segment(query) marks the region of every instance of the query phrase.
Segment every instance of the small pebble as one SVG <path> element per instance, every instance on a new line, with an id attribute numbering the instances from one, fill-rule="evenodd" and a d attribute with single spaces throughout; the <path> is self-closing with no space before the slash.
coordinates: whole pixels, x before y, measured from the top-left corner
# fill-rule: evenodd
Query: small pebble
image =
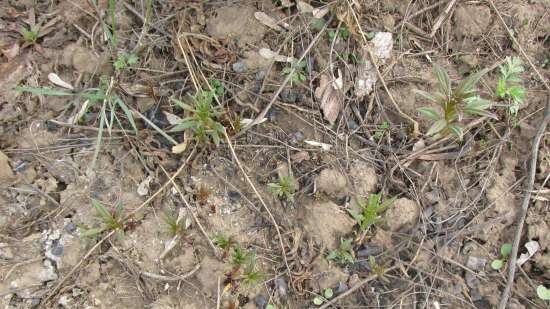
<path id="1" fill-rule="evenodd" d="M 254 302 L 257 308 L 260 309 L 265 309 L 267 305 L 267 301 L 266 299 L 263 295 L 259 295 L 254 298 Z"/>
<path id="2" fill-rule="evenodd" d="M 232 67 L 233 71 L 240 74 L 240 73 L 244 73 L 246 69 L 246 66 L 243 60 L 238 60 L 238 61 L 232 64 Z"/>
<path id="3" fill-rule="evenodd" d="M 51 254 L 55 256 L 62 256 L 64 251 L 64 247 L 62 243 L 58 240 L 57 239 L 52 241 Z"/>
<path id="4" fill-rule="evenodd" d="M 380 254 L 383 252 L 383 248 L 379 246 L 373 245 L 364 245 L 364 248 L 359 250 L 357 253 L 358 257 L 362 258 L 376 255 Z"/>

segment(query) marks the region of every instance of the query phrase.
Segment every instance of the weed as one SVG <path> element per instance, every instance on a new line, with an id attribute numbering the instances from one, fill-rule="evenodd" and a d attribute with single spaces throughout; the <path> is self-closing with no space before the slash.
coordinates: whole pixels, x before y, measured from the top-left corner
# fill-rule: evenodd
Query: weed
<path id="1" fill-rule="evenodd" d="M 307 80 L 307 74 L 306 70 L 307 68 L 306 63 L 303 59 L 303 61 L 295 61 L 291 66 L 283 68 L 282 73 L 284 75 L 291 75 L 291 81 L 298 84 L 303 82 Z"/>
<path id="2" fill-rule="evenodd" d="M 231 258 L 231 262 L 235 268 L 239 268 L 247 264 L 251 264 L 249 263 L 254 260 L 254 253 L 246 250 L 241 247 L 243 246 L 237 245 L 234 249 Z"/>
<path id="3" fill-rule="evenodd" d="M 214 241 L 218 247 L 219 247 L 226 252 L 228 252 L 234 244 L 235 246 L 235 242 L 234 240 L 230 238 L 226 238 L 224 235 L 220 234 L 219 234 L 214 237 Z"/>
<path id="4" fill-rule="evenodd" d="M 542 300 L 546 302 L 549 308 L 550 308 L 550 289 L 549 289 L 542 285 L 538 285 L 537 288 L 536 293 L 537 291 L 537 296 Z"/>
<path id="5" fill-rule="evenodd" d="M 241 277 L 242 282 L 246 285 L 250 286 L 255 285 L 261 281 L 266 279 L 266 275 L 263 273 L 259 271 L 255 270 L 255 261 L 254 261 L 246 268 Z"/>
<path id="6" fill-rule="evenodd" d="M 121 204 L 117 204 L 113 209 L 107 210 L 105 206 L 98 201 L 92 199 L 92 204 L 95 209 L 98 218 L 102 223 L 99 227 L 95 228 L 91 228 L 81 227 L 81 236 L 86 237 L 94 237 L 104 231 L 108 230 L 117 231 L 117 237 L 121 238 L 124 234 L 123 215 L 123 208 Z"/>
<path id="7" fill-rule="evenodd" d="M 380 278 L 384 276 L 386 270 L 384 266 L 377 263 L 375 258 L 374 256 L 370 256 L 369 259 L 369 265 L 372 271 L 376 276 Z"/>
<path id="8" fill-rule="evenodd" d="M 492 261 L 491 266 L 494 270 L 499 270 L 503 267 L 506 262 L 509 255 L 511 254 L 512 250 L 512 245 L 508 243 L 506 243 L 501 246 L 500 251 L 500 258 Z"/>
<path id="9" fill-rule="evenodd" d="M 386 121 L 383 122 L 379 124 L 378 124 L 377 128 L 374 134 L 373 133 L 373 138 L 376 140 L 380 140 L 389 127 L 389 123 Z"/>
<path id="10" fill-rule="evenodd" d="M 289 202 L 294 202 L 294 196 L 296 189 L 296 183 L 291 171 L 287 175 L 279 174 L 277 183 L 268 183 L 267 186 L 269 192 L 280 198 L 283 198 Z"/>
<path id="11" fill-rule="evenodd" d="M 25 43 L 32 44 L 36 43 L 39 33 L 39 27 L 38 25 L 34 25 L 29 28 L 28 28 L 24 26 L 21 27 L 20 32 L 22 36 Z"/>
<path id="12" fill-rule="evenodd" d="M 507 57 L 504 64 L 499 67 L 501 75 L 496 88 L 496 96 L 501 99 L 506 99 L 510 101 L 510 105 L 508 107 L 509 112 L 514 116 L 516 115 L 525 98 L 525 90 L 522 84 L 522 79 L 520 75 L 524 70 L 523 64 L 520 58 L 516 57 Z"/>
<path id="13" fill-rule="evenodd" d="M 329 30 L 328 33 L 328 37 L 330 42 L 332 42 L 338 37 L 342 39 L 342 40 L 346 40 L 348 39 L 350 35 L 350 31 L 345 27 L 341 27 L 337 33 L 336 30 Z"/>
<path id="14" fill-rule="evenodd" d="M 483 70 L 471 75 L 459 83 L 456 87 L 452 87 L 450 79 L 446 71 L 440 67 L 436 67 L 435 71 L 438 82 L 438 89 L 433 95 L 423 91 L 416 92 L 430 101 L 439 105 L 443 109 L 443 114 L 438 113 L 435 109 L 428 107 L 423 107 L 419 109 L 422 114 L 434 122 L 426 134 L 436 138 L 450 134 L 453 134 L 462 140 L 463 132 L 462 120 L 467 116 L 487 116 L 493 118 L 497 118 L 494 114 L 487 111 L 493 104 L 492 102 L 481 98 L 477 93 L 475 86 L 487 70 Z"/>
<path id="15" fill-rule="evenodd" d="M 215 145 L 219 145 L 221 138 L 224 134 L 225 130 L 224 126 L 219 122 L 221 117 L 224 113 L 223 109 L 219 106 L 214 106 L 215 99 L 223 95 L 224 91 L 223 86 L 218 82 L 219 84 L 212 82 L 211 83 L 213 87 L 211 90 L 202 90 L 193 98 L 194 106 L 189 105 L 179 100 L 172 98 L 172 102 L 181 108 L 191 113 L 191 116 L 185 118 L 170 131 L 173 132 L 179 132 L 187 129 L 191 129 L 198 140 L 202 142 L 208 142 L 211 140 Z"/>
<path id="16" fill-rule="evenodd" d="M 317 295 L 319 296 L 314 297 L 313 301 L 314 305 L 320 306 L 321 305 L 325 302 L 332 298 L 334 295 L 334 293 L 332 289 L 330 288 L 328 288 L 323 291 L 323 296 Z"/>
<path id="17" fill-rule="evenodd" d="M 357 198 L 357 201 L 362 210 L 361 213 L 357 214 L 349 210 L 350 215 L 355 219 L 361 230 L 365 230 L 376 223 L 380 219 L 380 215 L 388 208 L 392 206 L 396 198 L 394 197 L 387 199 L 382 202 L 382 193 L 376 194 L 370 194 L 366 203 L 364 199 L 360 197 Z"/>
<path id="18" fill-rule="evenodd" d="M 353 252 L 352 239 L 341 239 L 340 245 L 338 249 L 330 252 L 327 256 L 326 258 L 331 261 L 334 261 L 342 265 L 345 265 L 350 264 L 354 262 Z"/>
<path id="19" fill-rule="evenodd" d="M 131 54 L 122 54 L 117 57 L 113 64 L 114 69 L 118 71 L 119 71 L 123 70 L 132 65 L 134 65 L 138 63 L 139 59 L 138 55 L 133 53 L 129 53 Z"/>
<path id="20" fill-rule="evenodd" d="M 163 219 L 167 226 L 168 227 L 168 231 L 171 236 L 184 236 L 186 233 L 185 223 L 182 219 L 179 223 L 177 220 L 177 218 L 175 218 L 167 212 L 166 211 L 163 215 Z"/>

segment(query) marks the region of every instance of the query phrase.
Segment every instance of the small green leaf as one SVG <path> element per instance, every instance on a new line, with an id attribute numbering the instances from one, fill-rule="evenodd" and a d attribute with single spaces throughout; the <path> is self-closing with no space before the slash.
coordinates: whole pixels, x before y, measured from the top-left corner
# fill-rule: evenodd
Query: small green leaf
<path id="1" fill-rule="evenodd" d="M 74 95 L 73 93 L 57 90 L 49 88 L 42 88 L 22 87 L 15 87 L 14 90 L 18 92 L 27 92 L 32 94 L 41 95 L 62 96 L 70 96 Z"/>
<path id="2" fill-rule="evenodd" d="M 545 301 L 550 300 L 550 289 L 548 289 L 544 286 L 543 285 L 539 285 L 538 287 L 537 285 L 537 294 L 540 299 L 545 300 Z"/>
<path id="3" fill-rule="evenodd" d="M 451 86 L 451 82 L 447 72 L 441 67 L 436 65 L 435 70 L 438 81 L 439 91 L 444 94 L 448 97 L 450 97 L 452 91 Z"/>
<path id="4" fill-rule="evenodd" d="M 430 128 L 426 134 L 426 135 L 431 136 L 441 131 L 445 128 L 447 123 L 446 122 L 444 119 L 439 119 L 441 120 L 436 121 Z"/>
<path id="5" fill-rule="evenodd" d="M 139 58 L 136 54 L 132 53 L 130 54 L 129 54 L 127 58 L 127 62 L 129 65 L 133 65 L 138 63 L 139 59 Z"/>
<path id="6" fill-rule="evenodd" d="M 512 244 L 506 243 L 502 245 L 500 251 L 502 257 L 506 257 L 510 255 L 512 251 Z"/>
<path id="7" fill-rule="evenodd" d="M 269 304 L 264 308 L 267 309 L 277 309 L 274 305 L 270 304 Z"/>
<path id="8" fill-rule="evenodd" d="M 495 270 L 499 270 L 503 267 L 504 263 L 504 261 L 499 259 L 495 259 L 497 260 L 493 260 L 491 264 L 491 268 L 493 268 Z"/>
<path id="9" fill-rule="evenodd" d="M 91 228 L 89 229 L 83 229 L 80 233 L 81 236 L 84 237 L 94 237 L 103 231 L 103 229 L 99 228 Z"/>
<path id="10" fill-rule="evenodd" d="M 332 289 L 330 288 L 328 288 L 324 290 L 324 297 L 327 299 L 329 299 L 333 297 L 333 293 L 334 294 Z"/>
<path id="11" fill-rule="evenodd" d="M 313 299 L 313 303 L 318 306 L 323 304 L 324 300 L 322 297 L 318 296 Z"/>
<path id="12" fill-rule="evenodd" d="M 421 107 L 423 108 L 419 108 L 419 113 L 420 111 L 423 115 L 432 120 L 437 121 L 441 118 L 435 109 L 428 107 Z"/>
<path id="13" fill-rule="evenodd" d="M 464 131 L 463 130 L 462 126 L 458 124 L 452 124 L 447 127 L 459 138 L 459 140 L 462 140 Z"/>

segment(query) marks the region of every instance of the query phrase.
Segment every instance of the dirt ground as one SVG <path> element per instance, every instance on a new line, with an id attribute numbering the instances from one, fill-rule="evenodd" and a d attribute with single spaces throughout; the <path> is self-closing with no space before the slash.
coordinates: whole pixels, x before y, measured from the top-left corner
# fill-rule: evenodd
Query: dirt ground
<path id="1" fill-rule="evenodd" d="M 506 281 L 507 265 L 496 271 L 491 266 L 505 243 L 512 243 L 529 165 L 531 144 L 547 102 L 550 71 L 550 3 L 546 0 L 481 1 L 385 0 L 368 1 L 260 0 L 208 1 L 179 0 L 89 1 L 0 0 L 0 308 L 172 308 L 277 309 L 317 308 L 316 297 L 326 302 L 339 296 L 332 308 L 496 308 Z M 525 68 L 522 77 L 527 96 L 516 117 L 508 113 L 501 99 L 492 110 L 498 119 L 484 119 L 468 127 L 462 141 L 454 138 L 435 139 L 425 135 L 430 125 L 417 109 L 432 104 L 414 91 L 437 89 L 434 66 L 446 68 L 454 84 L 480 69 L 494 67 L 478 83 L 479 95 L 493 101 L 501 62 L 511 56 L 521 57 Z M 518 252 L 526 253 L 525 243 L 537 243 L 538 249 L 518 270 L 507 309 L 548 308 L 536 295 L 537 285 L 550 286 L 550 136 L 547 130 L 540 144 L 534 188 Z M 173 97 L 189 103 L 199 89 L 207 89 L 216 81 L 224 88 L 218 100 L 224 112 L 220 118 L 231 144 L 222 135 L 220 144 L 199 141 L 190 131 L 170 133 L 173 124 L 190 115 L 171 101 Z M 378 193 L 396 201 L 364 232 L 350 214 L 360 212 L 360 201 Z M 295 192 L 292 201 L 273 194 L 267 187 L 290 174 Z M 351 240 L 348 263 L 329 259 L 345 240 Z M 92 201 L 102 204 L 121 226 L 109 228 Z M 99 89 L 122 100 L 123 104 L 82 95 Z M 239 267 L 235 257 L 239 249 L 253 257 L 246 266 Z M 36 25 L 36 38 L 25 39 L 21 27 L 32 29 Z M 173 231 L 166 216 L 173 219 L 178 229 Z M 31 93 L 14 87 L 43 90 Z M 418 121 L 420 132 L 416 132 L 411 120 Z M 46 87 L 65 94 L 45 93 Z M 290 66 L 298 71 L 287 76 Z"/>

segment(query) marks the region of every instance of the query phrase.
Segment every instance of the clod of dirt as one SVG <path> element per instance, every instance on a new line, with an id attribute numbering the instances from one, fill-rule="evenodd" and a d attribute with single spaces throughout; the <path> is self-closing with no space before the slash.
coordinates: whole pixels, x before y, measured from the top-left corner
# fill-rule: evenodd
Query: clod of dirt
<path id="1" fill-rule="evenodd" d="M 531 206 L 526 219 L 528 239 L 537 239 L 540 246 L 540 253 L 534 255 L 533 258 L 535 262 L 540 266 L 550 269 L 550 232 L 550 213 L 545 210 L 544 202 L 538 202 Z"/>
<path id="2" fill-rule="evenodd" d="M 225 263 L 218 260 L 209 256 L 205 256 L 201 262 L 201 266 L 196 275 L 196 276 L 202 287 L 202 291 L 210 295 L 216 295 L 217 291 L 218 281 L 218 277 L 222 282 L 224 279 L 226 274 L 231 271 L 231 266 L 229 263 Z"/>
<path id="3" fill-rule="evenodd" d="M 384 213 L 384 220 L 390 231 L 395 231 L 399 230 L 403 228 L 409 228 L 413 226 L 416 222 L 420 214 L 420 207 L 415 201 L 405 198 L 400 198 L 395 201 L 393 205 Z"/>
<path id="4" fill-rule="evenodd" d="M 49 260 L 39 261 L 21 266 L 10 276 L 17 279 L 9 281 L 6 280 L 0 284 L 0 294 L 4 295 L 9 294 L 13 291 L 21 298 L 33 298 L 37 297 L 36 292 L 37 289 L 41 288 L 43 283 L 54 280 L 57 280 L 58 277 L 53 266 Z"/>
<path id="5" fill-rule="evenodd" d="M 15 108 L 15 101 L 20 94 L 20 93 L 14 90 L 14 87 L 18 86 L 20 82 L 30 75 L 31 71 L 27 66 L 23 57 L 19 57 L 5 63 L 0 63 L 0 121 L 10 120 L 21 115 L 21 111 Z"/>
<path id="6" fill-rule="evenodd" d="M 360 196 L 365 197 L 369 194 L 375 191 L 378 180 L 377 174 L 375 169 L 369 164 L 365 162 L 361 161 L 356 161 L 351 165 L 350 170 L 350 177 L 356 194 Z"/>
<path id="7" fill-rule="evenodd" d="M 339 283 L 344 283 L 348 281 L 349 275 L 337 267 L 328 263 L 324 257 L 320 256 L 314 260 L 312 272 L 315 282 L 318 284 L 321 291 L 327 288 L 333 288 L 339 285 Z"/>
<path id="8" fill-rule="evenodd" d="M 491 210 L 493 216 L 505 216 L 507 224 L 511 224 L 516 216 L 517 208 L 515 205 L 515 197 L 513 193 L 511 193 L 509 189 L 516 179 L 515 174 L 515 168 L 517 164 L 517 158 L 513 156 L 505 156 L 502 162 L 503 166 L 499 173 L 495 177 L 491 186 L 487 191 L 486 196 L 490 203 L 494 204 Z"/>
<path id="9" fill-rule="evenodd" d="M 316 181 L 317 187 L 320 191 L 325 193 L 330 196 L 336 198 L 342 198 L 346 196 L 347 192 L 347 180 L 345 176 L 337 170 L 333 169 L 325 169 L 317 176 Z"/>
<path id="10" fill-rule="evenodd" d="M 477 38 L 484 34 L 491 22 L 491 10 L 486 6 L 470 5 L 468 6 L 459 6 L 456 10 L 454 14 L 455 30 L 456 34 L 460 37 L 468 37 Z"/>
<path id="11" fill-rule="evenodd" d="M 330 251 L 338 248 L 340 243 L 340 238 L 351 232 L 355 223 L 348 214 L 343 211 L 335 204 L 329 201 L 330 202 L 312 203 L 305 207 L 305 222 L 304 227 L 312 236 L 325 243 L 325 244 Z"/>
<path id="12" fill-rule="evenodd" d="M 100 267 L 99 263 L 97 261 L 93 261 L 85 267 L 80 271 L 80 275 L 77 278 L 77 285 L 82 286 L 94 286 L 100 279 L 101 278 Z"/>
<path id="13" fill-rule="evenodd" d="M 63 49 L 62 61 L 63 65 L 72 66 L 79 72 L 84 73 L 88 73 L 92 74 L 100 71 L 104 73 L 109 71 L 111 69 L 108 58 L 104 56 L 99 56 L 87 49 L 77 44 L 72 44 Z"/>
<path id="14" fill-rule="evenodd" d="M 164 248 L 163 241 L 159 235 L 160 228 L 159 224 L 154 217 L 148 217 L 147 219 L 143 220 L 141 225 L 140 225 L 134 230 L 127 234 L 123 239 L 122 248 L 131 252 L 132 256 L 134 257 L 134 261 L 142 270 L 150 272 L 157 272 L 158 270 L 157 260 Z"/>
<path id="15" fill-rule="evenodd" d="M 10 165 L 9 163 L 9 159 L 4 153 L 0 151 L 0 185 L 4 182 L 8 182 L 12 179 L 14 175 Z"/>
<path id="16" fill-rule="evenodd" d="M 211 17 L 206 19 L 206 30 L 209 35 L 215 38 L 234 40 L 240 48 L 248 44 L 254 44 L 262 39 L 267 29 L 254 17 L 255 9 L 251 6 L 224 6 L 216 9 Z"/>

